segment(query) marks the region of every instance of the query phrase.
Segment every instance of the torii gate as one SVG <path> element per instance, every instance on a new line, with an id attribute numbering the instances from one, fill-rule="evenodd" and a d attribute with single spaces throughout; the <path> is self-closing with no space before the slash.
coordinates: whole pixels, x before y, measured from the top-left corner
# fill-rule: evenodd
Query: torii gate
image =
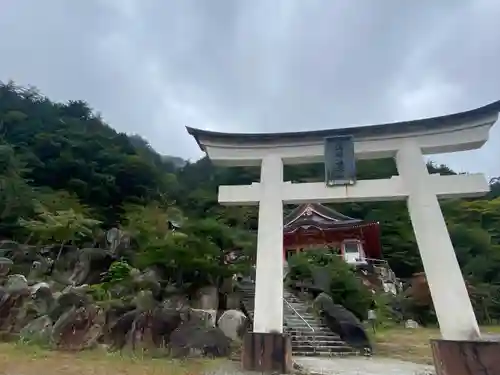
<path id="1" fill-rule="evenodd" d="M 188 127 L 188 131 L 215 164 L 227 166 L 261 166 L 261 182 L 243 186 L 219 186 L 219 203 L 227 205 L 259 205 L 254 324 L 254 336 L 283 336 L 283 204 L 407 200 L 409 212 L 440 327 L 442 338 L 449 341 L 480 339 L 480 332 L 440 207 L 438 199 L 481 196 L 489 191 L 488 182 L 482 174 L 457 175 L 447 176 L 429 175 L 423 155 L 479 149 L 488 139 L 490 129 L 497 120 L 500 109 L 500 100 L 483 107 L 461 113 L 412 121 L 350 128 L 293 133 L 241 134 L 212 132 Z M 388 179 L 362 180 L 351 186 L 328 186 L 324 183 L 293 183 L 283 181 L 283 165 L 323 162 L 325 138 L 333 136 L 353 136 L 356 159 L 370 159 L 394 157 L 399 175 Z M 248 369 L 264 370 L 273 368 L 258 351 L 256 360 L 245 363 Z M 289 370 L 289 362 L 284 354 L 282 371 Z M 268 345 L 277 345 L 274 339 Z"/>

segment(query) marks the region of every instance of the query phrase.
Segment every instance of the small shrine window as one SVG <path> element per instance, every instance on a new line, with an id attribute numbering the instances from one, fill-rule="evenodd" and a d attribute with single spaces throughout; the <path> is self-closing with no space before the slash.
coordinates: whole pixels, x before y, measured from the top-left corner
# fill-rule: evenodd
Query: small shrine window
<path id="1" fill-rule="evenodd" d="M 361 242 L 356 240 L 347 240 L 342 243 L 342 254 L 346 262 L 352 264 L 366 262 L 365 258 L 364 253 Z"/>
<path id="2" fill-rule="evenodd" d="M 344 252 L 347 254 L 359 254 L 359 246 L 358 242 L 345 242 L 344 245 Z"/>

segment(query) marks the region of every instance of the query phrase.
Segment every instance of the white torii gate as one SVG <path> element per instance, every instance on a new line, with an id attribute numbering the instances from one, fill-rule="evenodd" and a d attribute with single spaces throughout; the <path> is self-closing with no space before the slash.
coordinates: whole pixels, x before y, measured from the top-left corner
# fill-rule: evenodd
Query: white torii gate
<path id="1" fill-rule="evenodd" d="M 338 202 L 407 200 L 409 212 L 443 338 L 449 340 L 469 340 L 479 338 L 480 332 L 439 204 L 438 198 L 471 197 L 488 193 L 489 187 L 486 178 L 480 174 L 443 176 L 429 175 L 423 155 L 477 149 L 487 141 L 490 129 L 497 119 L 500 106 L 500 101 L 474 110 L 445 116 L 407 122 L 311 132 L 270 134 L 242 134 L 220 133 L 188 128 L 188 132 L 195 137 L 200 146 L 215 164 L 230 166 L 261 165 L 261 182 L 243 186 L 219 186 L 219 203 L 229 205 L 259 205 L 254 332 L 260 333 L 283 332 L 283 204 L 297 204 L 311 202 Z M 324 161 L 324 138 L 337 135 L 352 135 L 357 159 L 370 159 L 394 157 L 399 175 L 388 179 L 358 181 L 354 186 L 327 187 L 324 183 L 292 183 L 283 181 L 283 165 Z"/>
<path id="2" fill-rule="evenodd" d="M 246 186 L 221 186 L 219 192 L 219 203 L 229 205 L 259 205 L 254 326 L 254 332 L 282 332 L 283 320 L 283 204 L 298 204 L 312 202 L 324 203 L 408 200 L 408 208 L 428 281 L 430 286 L 443 337 L 454 340 L 475 338 L 479 336 L 479 330 L 437 198 L 470 197 L 483 194 L 489 191 L 489 185 L 482 174 L 441 176 L 437 175 L 429 175 L 419 147 L 415 144 L 407 144 L 397 153 L 396 162 L 400 175 L 387 179 L 363 180 L 352 186 L 327 187 L 324 183 L 292 183 L 283 181 L 283 164 L 280 155 L 270 154 L 263 158 L 261 170 L 261 182 Z"/>

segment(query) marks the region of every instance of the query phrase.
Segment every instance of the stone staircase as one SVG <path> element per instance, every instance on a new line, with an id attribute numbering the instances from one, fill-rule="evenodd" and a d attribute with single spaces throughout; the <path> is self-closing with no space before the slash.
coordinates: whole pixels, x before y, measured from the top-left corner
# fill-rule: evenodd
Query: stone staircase
<path id="1" fill-rule="evenodd" d="M 283 309 L 284 313 L 284 332 L 291 336 L 292 344 L 292 354 L 295 356 L 327 356 L 354 355 L 358 352 L 341 340 L 339 336 L 333 332 L 308 310 L 307 304 L 300 300 L 291 293 L 285 290 L 284 293 Z M 254 284 L 250 282 L 244 282 L 239 286 L 242 293 L 242 301 L 248 313 L 253 320 L 255 290 Z"/>

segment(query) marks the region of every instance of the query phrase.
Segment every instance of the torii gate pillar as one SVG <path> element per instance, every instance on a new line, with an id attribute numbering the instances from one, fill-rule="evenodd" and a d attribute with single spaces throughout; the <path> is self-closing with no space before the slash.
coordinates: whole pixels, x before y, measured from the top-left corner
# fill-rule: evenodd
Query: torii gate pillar
<path id="1" fill-rule="evenodd" d="M 259 224 L 257 248 L 256 290 L 253 333 L 247 335 L 244 341 L 243 365 L 247 370 L 289 372 L 291 368 L 291 341 L 283 332 L 283 254 L 282 249 L 283 203 L 332 202 L 407 200 L 409 212 L 440 327 L 443 340 L 434 340 L 432 344 L 438 375 L 476 375 L 489 366 L 500 365 L 500 357 L 494 353 L 500 349 L 500 342 L 492 346 L 480 341 L 480 332 L 437 198 L 481 196 L 490 190 L 484 175 L 433 176 L 428 174 L 423 155 L 477 149 L 487 141 L 490 129 L 497 119 L 500 106 L 500 101 L 474 110 L 445 116 L 407 122 L 351 128 L 297 133 L 259 134 L 241 134 L 219 133 L 188 128 L 200 146 L 214 162 L 223 165 L 261 165 L 261 182 L 246 186 L 220 186 L 219 191 L 219 202 L 223 204 L 259 205 Z M 283 181 L 283 165 L 324 161 L 324 138 L 338 135 L 351 135 L 354 139 L 354 151 L 358 159 L 395 158 L 399 175 L 388 179 L 360 181 L 354 186 L 328 187 L 323 183 L 310 183 L 294 184 Z"/>

